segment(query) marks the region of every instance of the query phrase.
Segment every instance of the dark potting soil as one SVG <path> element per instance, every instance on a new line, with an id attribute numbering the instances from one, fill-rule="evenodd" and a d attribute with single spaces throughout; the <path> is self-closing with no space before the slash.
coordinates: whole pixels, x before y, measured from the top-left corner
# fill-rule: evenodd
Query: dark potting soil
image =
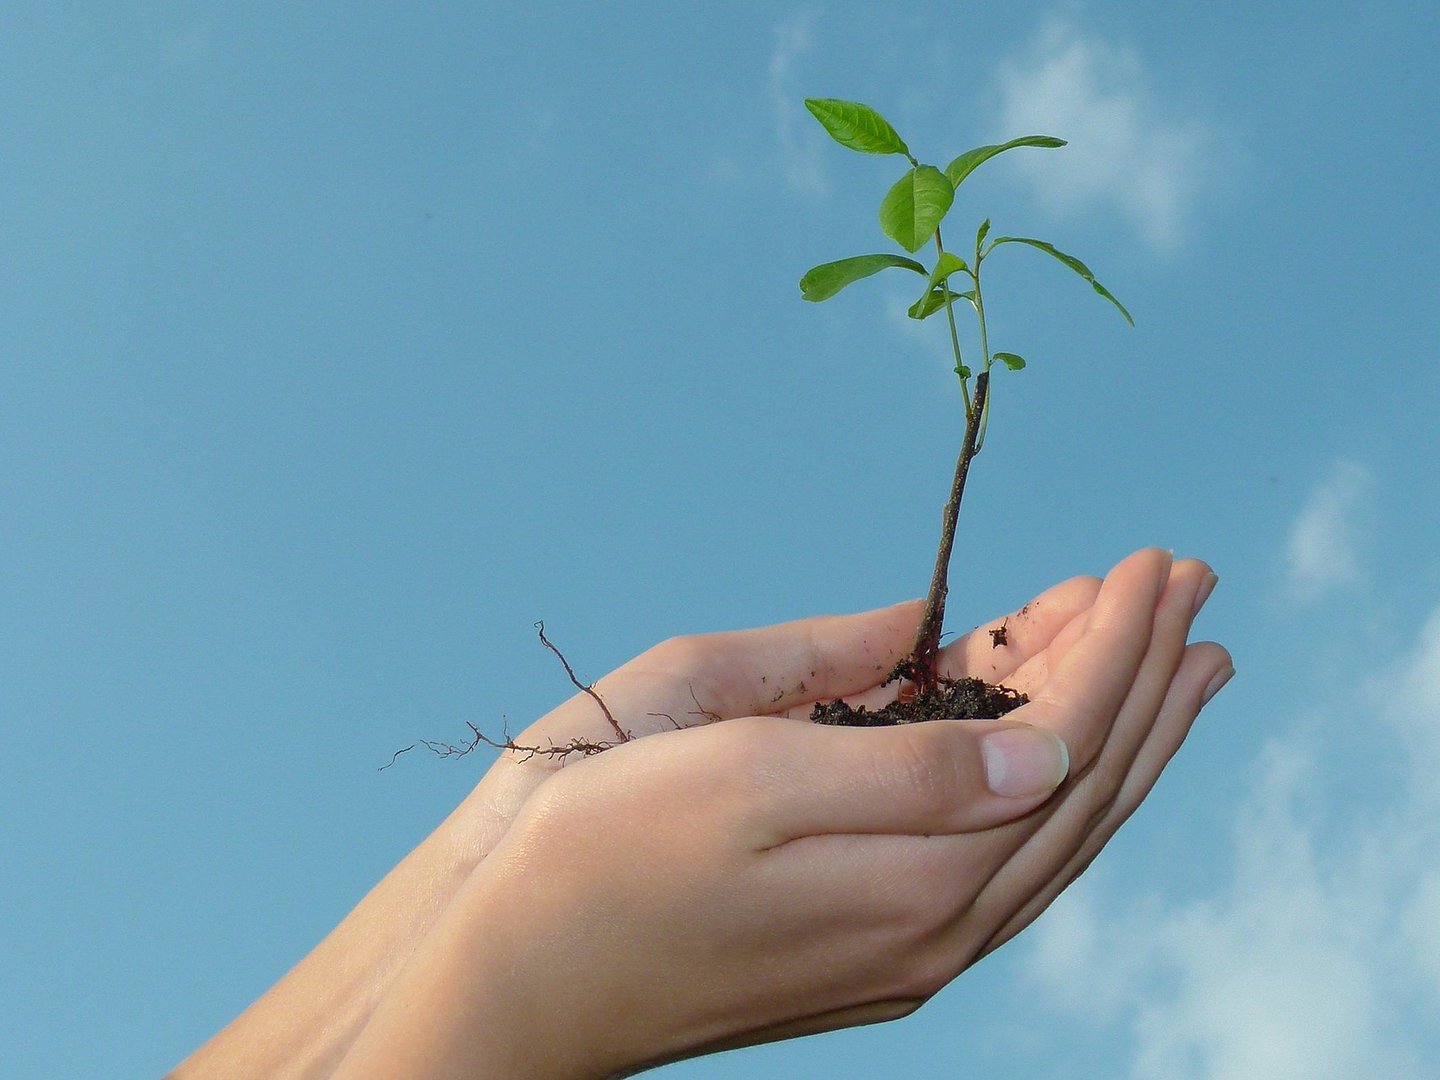
<path id="1" fill-rule="evenodd" d="M 1026 703 L 1030 699 L 1021 692 L 971 677 L 957 679 L 940 678 L 936 691 L 918 693 L 911 699 L 894 701 L 877 710 L 851 706 L 842 701 L 821 702 L 812 707 L 811 720 L 816 723 L 857 727 L 888 726 L 938 719 L 996 719 Z"/>

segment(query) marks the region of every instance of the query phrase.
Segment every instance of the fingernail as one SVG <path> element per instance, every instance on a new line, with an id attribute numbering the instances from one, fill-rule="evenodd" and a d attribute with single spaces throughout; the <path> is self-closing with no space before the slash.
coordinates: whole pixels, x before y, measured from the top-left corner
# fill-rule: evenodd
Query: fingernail
<path id="1" fill-rule="evenodd" d="M 1067 746 L 1059 737 L 1043 729 L 1031 727 L 1014 727 L 988 733 L 980 738 L 980 747 L 987 785 L 995 794 L 1007 797 L 1025 797 L 1050 792 L 1068 776 L 1069 759 Z"/>
<path id="2" fill-rule="evenodd" d="M 1235 674 L 1234 666 L 1228 666 L 1215 674 L 1207 685 L 1202 694 L 1202 707 L 1208 703 L 1230 680 Z"/>
<path id="3" fill-rule="evenodd" d="M 1217 574 L 1210 571 L 1202 581 L 1197 591 L 1194 603 L 1193 614 L 1197 616 L 1213 591 L 1219 579 Z"/>
<path id="4" fill-rule="evenodd" d="M 1173 549 L 1164 549 L 1161 553 L 1163 557 L 1163 564 L 1160 571 L 1160 579 L 1162 584 L 1160 596 L 1164 596 L 1165 586 L 1168 582 L 1170 574 L 1173 568 L 1175 554 Z"/>

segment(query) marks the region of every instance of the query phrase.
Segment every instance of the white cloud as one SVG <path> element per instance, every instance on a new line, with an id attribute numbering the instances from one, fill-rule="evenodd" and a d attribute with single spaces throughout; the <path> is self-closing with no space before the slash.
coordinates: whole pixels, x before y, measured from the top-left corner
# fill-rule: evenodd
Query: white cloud
<path id="1" fill-rule="evenodd" d="M 1013 165 L 1052 209 L 1063 214 L 1106 205 L 1131 221 L 1145 240 L 1158 249 L 1171 249 L 1183 239 L 1198 196 L 1210 182 L 1217 142 L 1208 124 L 1180 116 L 1157 97 L 1135 52 L 1087 36 L 1066 21 L 1052 18 L 1028 52 L 1002 62 L 998 76 L 1000 127 L 1006 138 L 1021 134 L 1051 134 L 1068 139 L 1062 168 L 1045 154 L 1015 154 Z"/>
<path id="2" fill-rule="evenodd" d="M 1082 881 L 1036 926 L 1027 966 L 1051 1006 L 1091 1026 L 1121 1025 L 1129 1036 L 1130 1075 L 1137 1080 L 1359 1080 L 1371 1077 L 1404 1080 L 1432 1077 L 1440 1029 L 1440 820 L 1435 809 L 1440 723 L 1440 609 L 1438 605 L 1402 656 L 1380 669 L 1396 703 L 1367 718 L 1381 752 L 1367 763 L 1384 775 L 1357 797 L 1352 761 L 1337 762 L 1323 736 L 1346 719 L 1338 715 L 1273 740 L 1257 754 L 1248 794 L 1234 814 L 1229 863 L 1207 894 L 1175 902 L 1139 901 L 1110 891 L 1104 879 Z M 1419 732 L 1429 740 L 1427 753 L 1416 753 L 1410 737 Z M 1341 775 L 1327 780 L 1321 761 Z"/>
<path id="3" fill-rule="evenodd" d="M 803 13 L 775 27 L 775 44 L 770 57 L 768 72 L 780 166 L 787 182 L 792 189 L 803 194 L 825 194 L 828 190 L 828 182 L 821 163 L 823 140 L 810 131 L 812 123 L 795 86 L 794 71 L 796 59 L 812 48 L 810 14 Z"/>
<path id="4" fill-rule="evenodd" d="M 710 163 L 709 178 L 716 183 L 750 188 L 773 185 L 777 177 L 792 191 L 809 196 L 829 194 L 829 180 L 823 163 L 828 140 L 803 105 L 803 94 L 797 74 L 801 59 L 814 48 L 811 12 L 803 12 L 776 25 L 766 71 L 766 88 L 770 101 L 774 151 L 748 155 L 744 150 L 716 152 Z"/>
<path id="5" fill-rule="evenodd" d="M 1356 463 L 1341 461 L 1308 496 L 1292 527 L 1287 547 L 1288 578 L 1295 596 L 1302 600 L 1313 600 L 1338 587 L 1355 584 L 1360 579 L 1360 562 L 1356 551 L 1357 523 L 1369 482 L 1368 473 Z"/>
<path id="6" fill-rule="evenodd" d="M 1436 607 L 1423 625 L 1410 649 L 1393 664 L 1382 666 L 1378 675 L 1367 687 L 1367 699 L 1386 703 L 1380 715 L 1394 738 L 1396 751 L 1404 755 L 1414 779 L 1409 789 L 1409 813 L 1440 818 L 1440 607 Z M 1440 870 L 1440 843 L 1431 858 Z M 1436 974 L 1440 978 L 1440 964 L 1436 964 Z M 1440 944 L 1440 928 L 1435 941 Z"/>
<path id="7" fill-rule="evenodd" d="M 1136 981 L 1146 976 L 1136 965 L 1145 959 L 1142 950 L 1115 948 L 1108 906 L 1095 874 L 1086 876 L 1066 890 L 1029 932 L 1032 949 L 1027 956 L 1030 976 L 1043 987 L 1053 1008 L 1095 1022 L 1113 1023 L 1130 1004 Z"/>
<path id="8" fill-rule="evenodd" d="M 1315 777 L 1296 749 L 1276 744 L 1263 753 L 1257 790 L 1238 818 L 1235 833 L 1236 860 L 1229 883 L 1219 895 L 1168 914 L 1146 932 L 1159 991 L 1139 1012 L 1135 1028 L 1135 1077 L 1301 1080 L 1403 1074 L 1388 1048 L 1377 1045 L 1385 1010 L 1374 957 L 1376 900 L 1372 887 L 1320 856 L 1298 798 Z"/>
<path id="9" fill-rule="evenodd" d="M 1398 686 L 1397 700 L 1408 702 L 1417 712 L 1428 714 L 1431 723 L 1440 726 L 1440 670 L 1440 609 L 1436 609 L 1424 625 L 1410 654 L 1403 659 L 1396 671 Z"/>
<path id="10" fill-rule="evenodd" d="M 1427 983 L 1431 1009 L 1440 1006 L 1440 871 L 1433 871 L 1423 878 L 1399 920 L 1402 947 L 1409 950 L 1417 968 Z"/>

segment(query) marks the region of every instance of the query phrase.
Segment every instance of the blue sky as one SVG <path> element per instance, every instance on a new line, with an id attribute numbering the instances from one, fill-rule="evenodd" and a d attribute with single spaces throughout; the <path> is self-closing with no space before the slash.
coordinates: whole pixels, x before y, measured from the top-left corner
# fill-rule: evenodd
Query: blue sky
<path id="1" fill-rule="evenodd" d="M 806 95 L 867 100 L 929 161 L 1034 130 L 1070 139 L 1064 151 L 1006 154 L 969 179 L 951 218 L 1045 238 L 1082 256 L 1137 317 L 1133 332 L 1056 264 L 1023 252 L 990 266 L 992 344 L 1029 357 L 1028 370 L 998 379 L 993 424 L 966 498 L 950 612 L 962 629 L 1148 543 L 1207 558 L 1223 579 L 1200 630 L 1231 647 L 1239 670 L 1138 817 L 1045 919 L 904 1022 L 669 1067 L 677 1078 L 953 1075 L 1300 1079 L 1431 1076 L 1440 1045 L 1440 506 L 1434 476 L 1440 391 L 1440 143 L 1440 25 L 1428 3 L 1251 5 L 1012 2 L 933 15 L 873 4 L 561 5 L 11 5 L 0 29 L 0 839 L 0 962 L 11 990 L 0 1024 L 0 1055 L 17 1076 L 158 1075 L 277 979 L 469 789 L 486 762 L 409 756 L 377 773 L 398 746 L 538 717 L 570 690 L 530 629 L 536 618 L 592 678 L 665 636 L 885 604 L 923 591 L 961 417 L 938 326 L 904 320 L 902 283 L 876 277 L 822 307 L 801 303 L 795 282 L 810 264 L 888 246 L 873 217 L 896 166 L 834 147 L 800 108 Z"/>

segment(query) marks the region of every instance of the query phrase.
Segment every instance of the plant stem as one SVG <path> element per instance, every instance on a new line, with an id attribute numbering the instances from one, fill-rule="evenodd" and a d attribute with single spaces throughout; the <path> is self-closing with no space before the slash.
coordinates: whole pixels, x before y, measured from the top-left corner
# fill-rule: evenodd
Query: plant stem
<path id="1" fill-rule="evenodd" d="M 977 318 L 982 359 L 982 369 L 987 377 L 992 365 L 992 359 L 988 346 L 987 326 L 980 280 L 980 261 L 977 248 L 977 259 L 972 275 L 975 285 L 975 307 Z M 989 407 L 987 401 L 984 408 L 979 433 L 974 450 L 977 454 L 984 443 L 985 435 L 988 429 L 988 415 Z"/>
<path id="2" fill-rule="evenodd" d="M 968 381 L 961 373 L 963 369 L 963 359 L 953 309 L 953 302 L 949 297 L 949 284 L 947 279 L 941 286 L 946 292 L 945 308 L 955 359 L 955 372 L 960 383 L 967 420 L 971 410 L 971 402 Z M 937 260 L 943 256 L 944 250 L 940 228 L 937 226 L 934 237 L 937 254 Z"/>
<path id="3" fill-rule="evenodd" d="M 981 418 L 985 410 L 989 373 L 983 370 L 976 377 L 973 407 L 968 412 L 965 433 L 957 463 L 949 499 L 943 510 L 941 537 L 924 612 L 910 656 L 912 671 L 911 679 L 920 693 L 936 690 L 939 681 L 938 652 L 948 590 L 948 572 L 960 507 L 969 466 L 975 454 Z"/>
<path id="4" fill-rule="evenodd" d="M 953 302 L 947 298 L 945 305 L 956 363 L 956 373 L 961 385 L 967 419 L 971 411 L 971 403 L 968 382 L 960 373 L 963 363 L 961 356 L 961 350 L 953 310 Z"/>

